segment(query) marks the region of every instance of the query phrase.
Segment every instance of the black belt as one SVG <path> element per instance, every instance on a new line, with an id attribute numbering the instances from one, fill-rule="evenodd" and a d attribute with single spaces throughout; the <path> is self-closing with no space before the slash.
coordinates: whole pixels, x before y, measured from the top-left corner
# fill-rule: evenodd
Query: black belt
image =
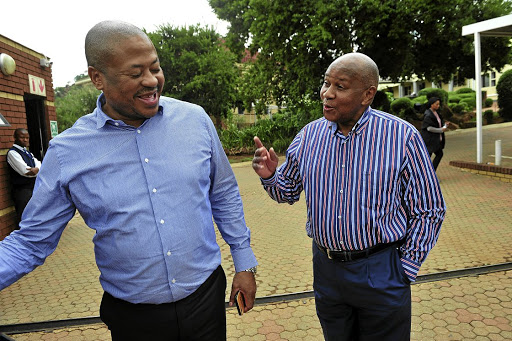
<path id="1" fill-rule="evenodd" d="M 342 262 L 346 262 L 353 261 L 358 259 L 365 258 L 373 254 L 391 247 L 398 246 L 402 244 L 402 240 L 400 240 L 395 242 L 382 244 L 378 244 L 374 246 L 367 249 L 361 250 L 348 251 L 342 250 L 331 250 L 324 247 L 315 242 L 320 251 L 327 255 L 328 258 L 332 260 Z"/>

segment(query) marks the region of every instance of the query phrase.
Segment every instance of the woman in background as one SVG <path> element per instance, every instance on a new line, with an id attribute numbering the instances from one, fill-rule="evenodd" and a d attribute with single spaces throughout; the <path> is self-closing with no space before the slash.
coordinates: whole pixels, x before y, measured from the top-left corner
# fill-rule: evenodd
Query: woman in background
<path id="1" fill-rule="evenodd" d="M 424 140 L 430 155 L 435 154 L 433 162 L 434 169 L 436 170 L 443 156 L 443 149 L 445 145 L 445 136 L 444 132 L 448 129 L 450 122 L 444 122 L 444 121 L 441 115 L 438 111 L 440 107 L 440 99 L 436 97 L 433 97 L 428 100 L 427 109 L 425 112 L 421 130 L 421 135 Z"/>

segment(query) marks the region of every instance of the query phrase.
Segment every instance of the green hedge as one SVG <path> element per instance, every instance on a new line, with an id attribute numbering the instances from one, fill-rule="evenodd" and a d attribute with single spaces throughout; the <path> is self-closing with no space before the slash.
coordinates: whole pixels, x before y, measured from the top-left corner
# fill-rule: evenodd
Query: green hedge
<path id="1" fill-rule="evenodd" d="M 450 103 L 449 106 L 453 113 L 458 114 L 460 114 L 469 110 L 469 106 L 468 104 L 464 102 L 459 102 L 461 103 Z"/>
<path id="2" fill-rule="evenodd" d="M 459 103 L 466 103 L 468 106 L 470 111 L 476 109 L 476 98 L 472 98 L 466 97 L 468 98 L 462 98 Z"/>
<path id="3" fill-rule="evenodd" d="M 457 95 L 455 95 L 449 94 L 448 101 L 448 103 L 459 103 L 461 99 L 461 97 Z"/>
<path id="4" fill-rule="evenodd" d="M 391 104 L 391 112 L 395 115 L 404 118 L 406 110 L 414 108 L 413 107 L 413 103 L 410 98 L 406 97 L 402 97 L 402 98 L 395 99 Z"/>
<path id="5" fill-rule="evenodd" d="M 496 89 L 498 96 L 498 105 L 500 109 L 500 116 L 507 120 L 512 120 L 512 69 L 504 72 L 500 77 L 497 84 Z"/>
<path id="6" fill-rule="evenodd" d="M 455 91 L 456 94 L 473 93 L 475 93 L 475 91 L 473 89 L 465 87 L 466 88 L 461 88 Z"/>
<path id="7" fill-rule="evenodd" d="M 241 129 L 234 123 L 230 123 L 227 128 L 219 131 L 219 136 L 225 151 L 229 155 L 244 153 L 253 153 L 255 148 L 253 138 L 254 136 L 258 136 L 264 145 L 268 148 L 273 147 L 279 153 L 285 152 L 290 143 L 303 126 L 316 119 L 322 117 L 322 107 L 320 101 L 315 101 L 306 100 L 299 106 L 286 108 L 273 115 L 271 119 L 260 119 L 253 125 L 247 128 Z"/>
<path id="8" fill-rule="evenodd" d="M 448 103 L 448 92 L 442 89 L 438 88 L 424 88 L 426 89 L 422 89 L 419 93 L 419 96 L 426 96 L 427 100 L 433 97 L 438 97 L 441 101 L 441 106 L 447 103 Z"/>

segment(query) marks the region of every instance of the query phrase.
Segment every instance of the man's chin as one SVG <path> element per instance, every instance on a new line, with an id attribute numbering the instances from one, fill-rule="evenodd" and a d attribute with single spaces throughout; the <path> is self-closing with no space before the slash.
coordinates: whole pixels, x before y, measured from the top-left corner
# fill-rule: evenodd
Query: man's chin
<path id="1" fill-rule="evenodd" d="M 159 107 L 157 104 L 154 108 L 144 108 L 143 110 L 139 110 L 136 114 L 142 118 L 150 118 L 154 116 L 158 113 Z"/>
<path id="2" fill-rule="evenodd" d="M 329 121 L 333 122 L 337 122 L 337 120 L 338 118 L 334 115 L 328 112 L 327 113 L 324 109 L 323 114 L 324 118 Z"/>

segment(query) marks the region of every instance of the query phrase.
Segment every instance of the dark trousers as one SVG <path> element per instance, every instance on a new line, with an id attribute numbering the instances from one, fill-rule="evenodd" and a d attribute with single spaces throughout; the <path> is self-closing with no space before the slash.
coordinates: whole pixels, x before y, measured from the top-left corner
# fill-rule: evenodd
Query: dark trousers
<path id="1" fill-rule="evenodd" d="M 430 156 L 432 156 L 432 154 L 435 154 L 435 157 L 433 161 L 433 166 L 436 171 L 437 169 L 437 168 L 443 156 L 443 150 L 444 149 L 440 148 L 438 150 L 432 153 L 430 153 Z"/>
<path id="2" fill-rule="evenodd" d="M 313 260 L 315 300 L 317 312 L 323 331 L 325 341 L 346 341 L 350 340 L 367 341 L 395 341 L 410 340 L 411 316 L 411 298 L 410 283 L 401 265 L 399 251 L 396 246 L 388 248 L 362 259 L 348 262 L 337 262 L 329 259 L 313 242 Z"/>
<path id="3" fill-rule="evenodd" d="M 158 341 L 183 341 L 196 340 L 215 341 L 226 340 L 226 317 L 225 302 L 226 280 L 225 273 L 220 265 L 205 282 L 191 295 L 177 302 L 160 304 L 135 304 L 115 298 L 107 292 L 104 293 L 100 308 L 100 316 L 111 332 L 112 340 L 117 341 L 145 340 Z"/>
<path id="4" fill-rule="evenodd" d="M 11 192 L 14 203 L 17 216 L 17 227 L 19 230 L 19 224 L 21 221 L 22 214 L 26 206 L 30 200 L 32 196 L 33 190 L 33 185 L 26 185 L 20 186 L 13 187 Z"/>

